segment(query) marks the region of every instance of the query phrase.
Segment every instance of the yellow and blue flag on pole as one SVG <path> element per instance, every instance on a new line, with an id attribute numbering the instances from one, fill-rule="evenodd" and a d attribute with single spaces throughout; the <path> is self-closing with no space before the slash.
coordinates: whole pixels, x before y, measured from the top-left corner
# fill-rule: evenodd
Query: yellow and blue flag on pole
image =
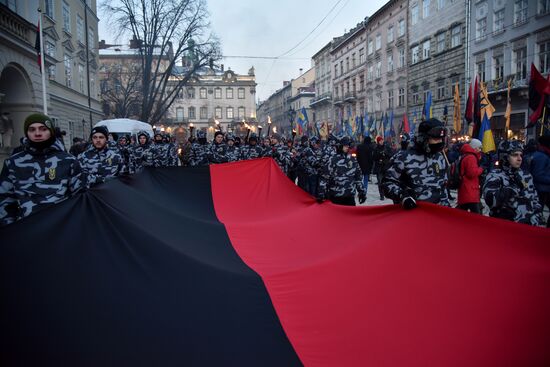
<path id="1" fill-rule="evenodd" d="M 303 131 L 306 131 L 307 127 L 308 122 L 309 123 L 306 109 L 304 108 L 306 107 L 303 107 L 298 111 L 297 116 L 297 121 L 298 123 L 301 127 Z"/>
<path id="2" fill-rule="evenodd" d="M 481 89 L 480 110 L 482 118 L 482 121 L 478 137 L 479 140 L 482 141 L 482 151 L 485 153 L 496 150 L 496 148 L 490 124 L 490 120 L 495 110 L 495 109 L 490 102 L 485 84 L 482 82 L 480 89 Z"/>

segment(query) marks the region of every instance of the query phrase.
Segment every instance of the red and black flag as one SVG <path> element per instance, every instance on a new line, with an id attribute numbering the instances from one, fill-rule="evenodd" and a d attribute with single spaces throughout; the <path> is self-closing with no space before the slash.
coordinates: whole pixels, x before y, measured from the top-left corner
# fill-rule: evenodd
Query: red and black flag
<path id="1" fill-rule="evenodd" d="M 41 29 L 40 31 L 41 26 L 41 22 L 39 18 L 37 25 L 37 30 L 35 42 L 35 49 L 37 53 L 37 59 L 38 65 L 40 72 L 42 71 L 41 64 L 42 66 L 41 47 L 40 35 Z"/>
<path id="2" fill-rule="evenodd" d="M 468 95 L 465 108 L 465 112 L 464 117 L 468 124 L 472 123 L 473 121 L 473 84 L 471 81 L 470 84 L 468 91 Z M 476 78 L 476 83 L 477 81 L 477 76 Z"/>
<path id="3" fill-rule="evenodd" d="M 481 98 L 480 94 L 481 92 L 480 85 L 477 76 L 476 77 L 473 93 L 472 115 L 474 124 L 473 129 L 473 133 L 472 137 L 478 137 L 481 124 Z"/>
<path id="4" fill-rule="evenodd" d="M 550 234 L 548 230 L 471 214 L 422 202 L 415 211 L 404 211 L 398 206 L 354 207 L 320 204 L 290 181 L 269 158 L 194 169 L 178 167 L 145 171 L 132 177 L 111 181 L 0 230 L 0 365 L 145 366 L 449 366 L 548 365 L 550 361 Z M 457 235 L 456 228 L 479 228 L 475 235 Z"/>
<path id="5" fill-rule="evenodd" d="M 550 81 L 544 78 L 537 69 L 533 63 L 531 65 L 531 74 L 529 84 L 529 106 L 533 111 L 529 118 L 529 123 L 527 127 L 533 126 L 541 117 L 548 103 L 548 98 L 550 95 Z M 546 111 L 546 115 L 548 115 L 548 111 Z M 544 117 L 548 119 L 548 116 Z"/>

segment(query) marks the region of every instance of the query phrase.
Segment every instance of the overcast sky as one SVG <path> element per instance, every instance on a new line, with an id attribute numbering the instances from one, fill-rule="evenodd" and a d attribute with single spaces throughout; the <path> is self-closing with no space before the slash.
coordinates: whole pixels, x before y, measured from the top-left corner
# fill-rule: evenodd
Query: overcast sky
<path id="1" fill-rule="evenodd" d="M 311 67 L 311 57 L 333 38 L 339 36 L 376 11 L 387 1 L 385 0 L 234 0 L 208 0 L 208 4 L 213 30 L 220 37 L 223 56 L 251 56 L 274 57 L 287 54 L 280 59 L 226 58 L 219 62 L 241 74 L 246 74 L 252 65 L 256 68 L 257 98 L 263 100 L 282 86 L 282 81 L 298 77 L 300 67 L 305 71 Z M 100 21 L 99 38 L 112 42 L 109 31 L 105 26 L 105 22 Z"/>

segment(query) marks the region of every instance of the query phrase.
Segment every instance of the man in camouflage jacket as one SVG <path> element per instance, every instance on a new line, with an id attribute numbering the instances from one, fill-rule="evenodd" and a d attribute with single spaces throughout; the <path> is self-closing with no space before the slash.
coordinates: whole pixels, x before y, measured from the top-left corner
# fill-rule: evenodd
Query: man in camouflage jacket
<path id="1" fill-rule="evenodd" d="M 264 150 L 258 143 L 258 139 L 257 135 L 253 133 L 250 136 L 248 140 L 248 144 L 241 148 L 241 159 L 243 160 L 254 159 L 259 158 L 263 156 Z"/>
<path id="2" fill-rule="evenodd" d="M 517 141 L 502 141 L 499 145 L 498 151 L 499 159 L 499 168 L 492 170 L 487 176 L 483 186 L 483 195 L 486 203 L 490 210 L 490 216 L 531 225 L 542 225 L 544 221 L 542 213 L 542 207 L 539 201 L 534 185 L 532 176 L 521 169 L 523 146 L 521 142 Z"/>
<path id="3" fill-rule="evenodd" d="M 416 207 L 416 199 L 446 206 L 450 206 L 446 186 L 448 180 L 447 173 L 447 163 L 442 152 L 446 132 L 442 123 L 436 119 L 430 119 L 420 123 L 417 133 L 414 138 L 414 147 L 405 150 L 401 150 L 391 158 L 389 167 L 386 171 L 382 183 L 385 195 L 397 203 L 401 203 L 406 210 Z"/>
<path id="4" fill-rule="evenodd" d="M 145 131 L 139 131 L 137 135 L 137 142 L 136 146 L 132 147 L 131 152 L 131 156 L 132 160 L 130 162 L 131 166 L 130 170 L 133 172 L 137 172 L 141 171 L 145 167 L 152 167 L 154 164 L 155 150 L 154 146 L 150 144 L 150 138 L 149 134 Z"/>
<path id="5" fill-rule="evenodd" d="M 83 170 L 88 176 L 88 183 L 91 185 L 103 182 L 107 180 L 115 177 L 125 170 L 124 160 L 118 150 L 111 148 L 107 142 L 108 136 L 108 129 L 104 126 L 97 126 L 92 129 L 90 136 L 92 143 L 89 148 L 78 156 L 79 162 Z"/>
<path id="6" fill-rule="evenodd" d="M 288 173 L 291 163 L 291 158 L 292 160 L 291 154 L 287 146 L 281 142 L 281 137 L 278 133 L 274 133 L 271 138 L 271 151 L 269 156 L 271 156 L 285 174 L 289 174 Z"/>
<path id="7" fill-rule="evenodd" d="M 217 131 L 214 136 L 214 140 L 211 144 L 208 150 L 208 159 L 210 164 L 224 163 L 228 162 L 228 158 L 226 154 L 227 150 L 227 146 L 224 142 L 224 136 L 221 131 Z"/>
<path id="8" fill-rule="evenodd" d="M 85 177 L 76 158 L 70 154 L 66 152 L 60 141 L 56 140 L 52 121 L 48 116 L 41 114 L 32 114 L 25 119 L 24 128 L 26 137 L 23 141 L 23 150 L 6 159 L 0 175 L 0 226 L 4 226 L 29 215 L 37 210 L 61 201 L 74 194 L 85 187 Z"/>
<path id="9" fill-rule="evenodd" d="M 205 166 L 209 165 L 208 152 L 209 147 L 207 144 L 206 132 L 202 131 L 197 131 L 197 139 L 192 144 L 189 158 L 189 162 L 190 166 L 196 167 L 201 166 Z"/>
<path id="10" fill-rule="evenodd" d="M 241 153 L 240 152 L 240 148 L 236 146 L 235 141 L 235 137 L 231 134 L 228 133 L 226 136 L 226 140 L 227 144 L 226 149 L 226 157 L 228 162 L 234 162 L 239 160 L 240 158 Z"/>
<path id="11" fill-rule="evenodd" d="M 360 203 L 366 202 L 366 192 L 363 185 L 363 177 L 357 161 L 350 153 L 351 139 L 347 137 L 343 137 L 337 146 L 337 153 L 332 157 L 324 168 L 323 172 L 320 178 L 318 198 L 322 200 L 329 198 L 333 203 L 342 205 L 355 206 L 355 195 L 358 194 Z"/>

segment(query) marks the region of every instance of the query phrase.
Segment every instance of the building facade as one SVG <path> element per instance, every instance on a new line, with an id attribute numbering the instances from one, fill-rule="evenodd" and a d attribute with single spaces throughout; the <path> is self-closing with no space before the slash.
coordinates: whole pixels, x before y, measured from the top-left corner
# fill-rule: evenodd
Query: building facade
<path id="1" fill-rule="evenodd" d="M 419 120 L 422 115 L 422 108 L 430 91 L 432 100 L 432 116 L 444 121 L 444 111 L 446 106 L 448 111 L 447 127 L 451 127 L 454 108 L 453 101 L 454 86 L 458 83 L 461 95 L 461 112 L 466 99 L 468 81 L 465 77 L 467 33 L 466 12 L 467 7 L 465 1 L 447 0 L 410 0 L 408 4 L 409 8 L 408 27 L 409 32 L 408 41 L 409 56 L 408 85 L 409 93 L 408 97 L 409 116 L 416 116 Z"/>
<path id="2" fill-rule="evenodd" d="M 524 139 L 527 132 L 531 138 L 534 134 L 533 128 L 528 133 L 524 128 L 527 124 L 529 112 L 528 101 L 529 96 L 528 89 L 531 62 L 545 76 L 550 75 L 550 2 L 521 0 L 515 1 L 495 0 L 493 1 L 470 1 L 470 21 L 471 37 L 469 57 L 469 68 L 481 81 L 486 83 L 489 93 L 490 100 L 496 109 L 491 120 L 492 131 L 496 139 L 505 138 L 505 122 L 504 115 L 507 103 L 507 82 L 511 79 L 511 91 L 512 111 L 509 138 Z"/>
<path id="3" fill-rule="evenodd" d="M 257 127 L 256 112 L 256 87 L 255 72 L 253 67 L 245 74 L 238 74 L 230 69 L 224 70 L 223 65 L 221 69 L 207 68 L 198 72 L 180 92 L 172 105 L 164 122 L 160 127 L 176 133 L 176 137 L 180 139 L 189 135 L 189 127 L 192 126 L 196 131 L 203 130 L 212 138 L 216 129 L 220 128 L 224 131 L 232 132 L 238 135 L 245 136 L 248 126 L 255 131 Z"/>
<path id="4" fill-rule="evenodd" d="M 2 114 L 8 118 L 13 129 L 2 135 L 9 134 L 9 143 L 0 148 L 0 160 L 4 159 L 14 147 L 19 145 L 19 140 L 23 135 L 23 121 L 28 114 L 43 111 L 42 82 L 35 46 L 39 13 L 35 10 L 41 7 L 46 83 L 46 98 L 48 114 L 53 119 L 56 126 L 66 133 L 64 137 L 65 145 L 69 147 L 74 136 L 87 138 L 92 124 L 100 120 L 102 115 L 98 99 L 98 78 L 97 31 L 96 0 L 31 0 L 18 2 L 7 1 L 0 3 L 0 107 Z"/>
<path id="5" fill-rule="evenodd" d="M 367 49 L 366 78 L 366 103 L 369 119 L 380 121 L 384 113 L 389 117 L 393 115 L 393 123 L 395 131 L 399 129 L 404 115 L 407 111 L 407 78 L 408 74 L 407 59 L 408 55 L 407 10 L 407 1 L 401 0 L 391 0 L 371 16 L 366 23 L 367 37 L 366 45 Z"/>
<path id="6" fill-rule="evenodd" d="M 355 118 L 355 116 L 363 115 L 364 111 L 366 94 L 365 89 L 366 41 L 367 37 L 366 26 L 366 20 L 358 24 L 351 30 L 342 36 L 334 40 L 333 46 L 331 51 L 333 92 L 333 102 L 334 108 L 332 117 L 337 127 L 344 119 Z"/>
<path id="7" fill-rule="evenodd" d="M 319 51 L 311 58 L 315 69 L 315 95 L 310 104 L 314 114 L 314 121 L 319 125 L 327 123 L 332 127 L 334 120 L 333 120 L 332 91 L 332 64 L 330 52 L 332 48 L 332 40 Z"/>

